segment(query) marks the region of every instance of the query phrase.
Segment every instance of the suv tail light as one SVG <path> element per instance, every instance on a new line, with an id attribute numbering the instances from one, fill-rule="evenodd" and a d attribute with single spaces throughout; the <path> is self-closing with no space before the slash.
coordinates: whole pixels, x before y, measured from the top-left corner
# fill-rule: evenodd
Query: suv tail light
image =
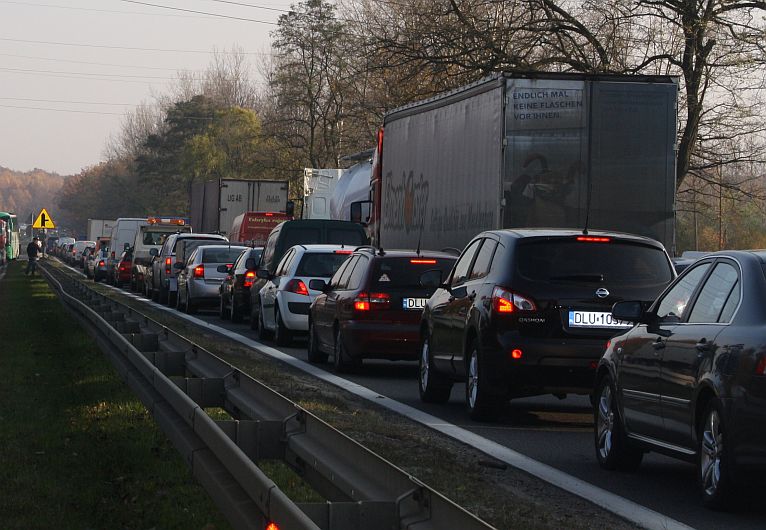
<path id="1" fill-rule="evenodd" d="M 248 287 L 247 288 L 251 287 L 256 277 L 256 273 L 253 271 L 247 271 L 244 276 L 244 287 Z"/>
<path id="2" fill-rule="evenodd" d="M 375 309 L 387 309 L 390 305 L 390 295 L 387 293 L 369 293 L 361 292 L 354 300 L 354 309 L 358 311 L 369 311 Z"/>
<path id="3" fill-rule="evenodd" d="M 204 265 L 200 264 L 193 269 L 193 277 L 196 278 L 203 278 L 205 270 Z"/>
<path id="4" fill-rule="evenodd" d="M 495 287 L 492 294 L 492 308 L 493 312 L 501 314 L 509 314 L 523 311 L 528 312 L 537 310 L 536 306 L 532 300 L 506 289 L 499 287 Z"/>
<path id="5" fill-rule="evenodd" d="M 105 264 L 104 260 L 100 260 L 98 263 L 98 267 L 102 267 L 106 265 Z"/>
<path id="6" fill-rule="evenodd" d="M 309 296 L 309 292 L 305 284 L 302 280 L 298 279 L 291 279 L 285 287 L 286 291 L 305 296 Z"/>
<path id="7" fill-rule="evenodd" d="M 165 274 L 168 275 L 171 273 L 171 258 L 169 257 L 168 256 L 165 260 Z"/>

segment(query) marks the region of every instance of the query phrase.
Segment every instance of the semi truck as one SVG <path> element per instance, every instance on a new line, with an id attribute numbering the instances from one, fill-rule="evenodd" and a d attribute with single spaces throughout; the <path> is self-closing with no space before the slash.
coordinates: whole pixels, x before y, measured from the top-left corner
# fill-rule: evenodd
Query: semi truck
<path id="1" fill-rule="evenodd" d="M 387 112 L 378 135 L 370 182 L 370 199 L 351 205 L 352 218 L 366 221 L 372 244 L 385 248 L 461 249 L 477 233 L 487 229 L 523 227 L 547 227 L 614 230 L 649 236 L 663 243 L 671 253 L 674 247 L 675 161 L 678 78 L 669 76 L 582 75 L 574 74 L 496 74 L 442 95 Z"/>
<path id="2" fill-rule="evenodd" d="M 88 219 L 87 228 L 87 235 L 86 239 L 90 241 L 95 241 L 99 238 L 111 236 L 112 229 L 116 222 L 116 220 L 102 219 Z"/>
<path id="3" fill-rule="evenodd" d="M 344 173 L 343 169 L 328 169 L 304 168 L 304 193 L 302 218 L 307 219 L 331 219 L 330 203 L 339 180 Z"/>
<path id="4" fill-rule="evenodd" d="M 194 183 L 191 188 L 190 204 L 191 208 L 191 225 L 197 233 L 219 233 L 227 236 L 235 218 L 248 211 L 287 213 L 288 203 L 288 182 L 275 180 L 220 179 L 215 181 Z"/>

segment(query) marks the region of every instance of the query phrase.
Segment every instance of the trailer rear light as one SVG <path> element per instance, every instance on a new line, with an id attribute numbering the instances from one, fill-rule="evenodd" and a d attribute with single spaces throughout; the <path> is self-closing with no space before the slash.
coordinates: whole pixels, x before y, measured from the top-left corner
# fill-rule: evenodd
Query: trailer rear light
<path id="1" fill-rule="evenodd" d="M 248 271 L 245 273 L 244 280 L 244 287 L 248 287 L 247 288 L 251 287 L 256 277 L 256 273 L 253 271 Z"/>
<path id="2" fill-rule="evenodd" d="M 299 295 L 308 296 L 309 292 L 305 284 L 302 280 L 298 279 L 291 279 L 285 287 L 285 290 Z"/>
<path id="3" fill-rule="evenodd" d="M 411 264 L 424 265 L 434 265 L 438 262 L 434 259 L 411 259 L 410 262 Z"/>
<path id="4" fill-rule="evenodd" d="M 361 292 L 354 300 L 354 309 L 358 311 L 369 311 L 375 309 L 387 309 L 390 305 L 390 295 L 387 293 L 369 293 Z"/>
<path id="5" fill-rule="evenodd" d="M 583 236 L 579 236 L 575 239 L 580 242 L 588 242 L 603 243 L 607 243 L 611 241 L 611 238 L 607 237 L 601 237 Z"/>
<path id="6" fill-rule="evenodd" d="M 518 294 L 500 287 L 495 287 L 492 294 L 492 307 L 494 312 L 502 314 L 509 314 L 523 311 L 528 312 L 537 310 L 536 306 L 533 301 Z"/>
<path id="7" fill-rule="evenodd" d="M 203 278 L 205 270 L 204 265 L 200 264 L 193 269 L 193 277 L 196 278 Z"/>

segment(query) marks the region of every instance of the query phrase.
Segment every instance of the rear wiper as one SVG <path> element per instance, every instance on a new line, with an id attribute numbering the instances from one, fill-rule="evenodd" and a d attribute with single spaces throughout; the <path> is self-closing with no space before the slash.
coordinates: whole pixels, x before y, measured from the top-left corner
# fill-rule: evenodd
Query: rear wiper
<path id="1" fill-rule="evenodd" d="M 570 275 L 566 275 L 554 276 L 550 277 L 550 280 L 569 281 L 599 282 L 603 282 L 604 278 L 603 274 L 574 274 Z"/>

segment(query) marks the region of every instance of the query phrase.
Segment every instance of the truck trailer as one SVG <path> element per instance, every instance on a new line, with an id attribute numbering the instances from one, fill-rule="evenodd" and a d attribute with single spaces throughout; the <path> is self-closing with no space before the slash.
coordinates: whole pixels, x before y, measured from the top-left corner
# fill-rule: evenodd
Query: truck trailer
<path id="1" fill-rule="evenodd" d="M 678 78 L 671 76 L 637 76 L 532 73 L 528 74 L 497 74 L 439 96 L 387 112 L 378 139 L 370 182 L 370 201 L 356 202 L 357 214 L 369 207 L 368 231 L 374 245 L 386 248 L 461 248 L 476 234 L 489 228 L 546 227 L 613 230 L 653 237 L 672 252 L 674 244 L 675 155 Z"/>
<path id="2" fill-rule="evenodd" d="M 86 239 L 90 241 L 95 241 L 99 238 L 104 237 L 109 237 L 116 220 L 98 219 L 88 219 L 87 228 L 87 235 Z"/>

